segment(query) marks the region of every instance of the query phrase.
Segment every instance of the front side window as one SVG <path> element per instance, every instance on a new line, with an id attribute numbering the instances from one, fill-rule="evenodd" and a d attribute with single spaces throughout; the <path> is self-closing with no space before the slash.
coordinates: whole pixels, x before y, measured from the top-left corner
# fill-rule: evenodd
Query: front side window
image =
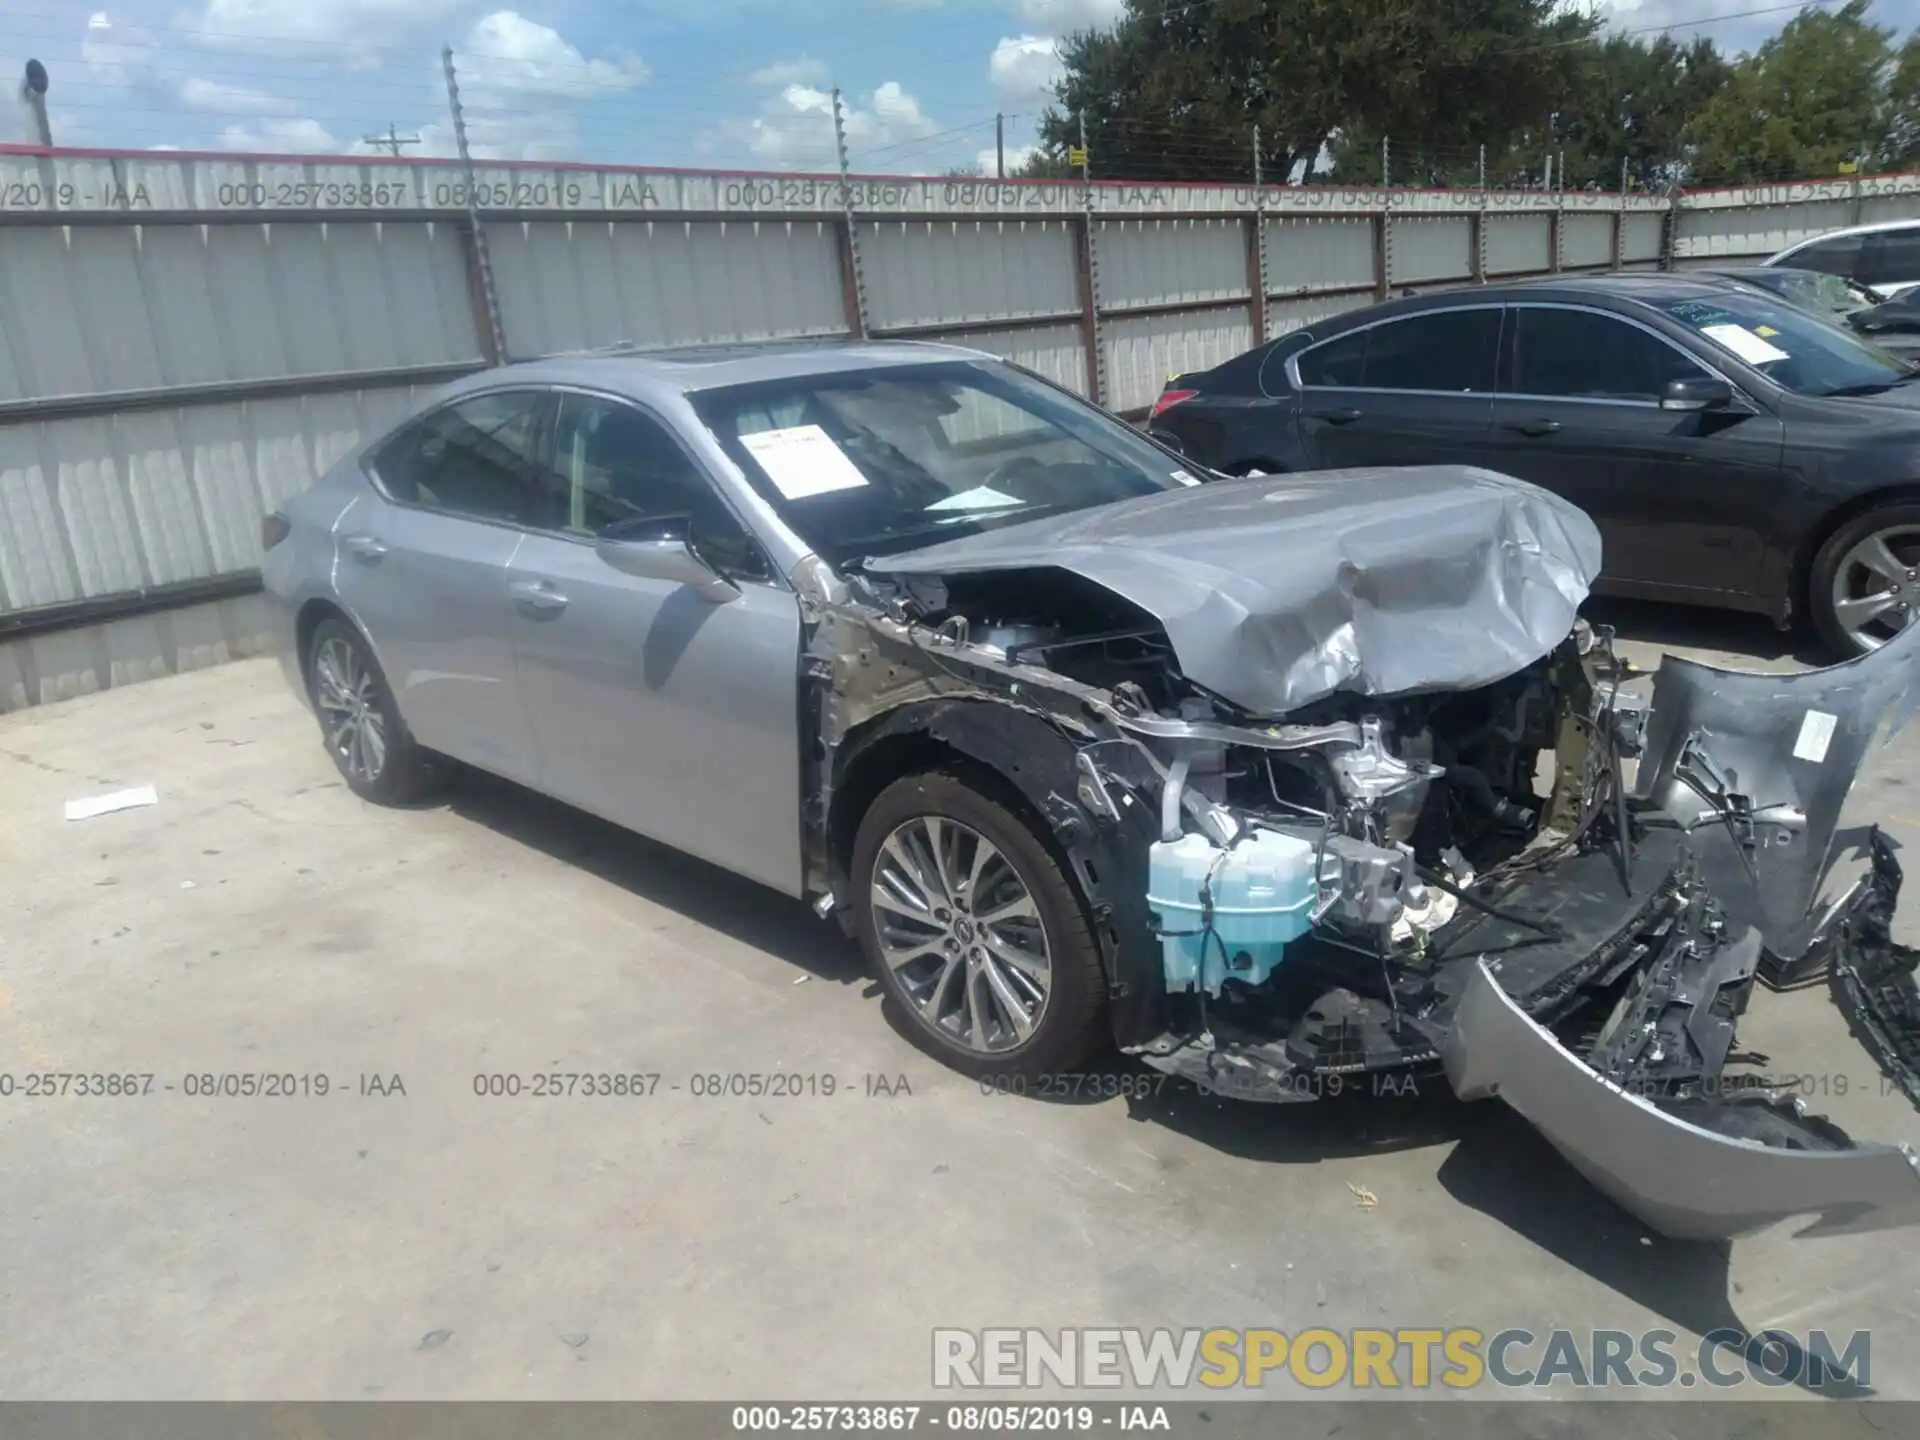
<path id="1" fill-rule="evenodd" d="M 1497 308 L 1465 308 L 1435 312 L 1382 323 L 1334 340 L 1301 356 L 1298 369 L 1306 386 L 1485 394 L 1493 390 L 1501 314 Z"/>
<path id="2" fill-rule="evenodd" d="M 757 491 L 807 545 L 834 564 L 845 564 L 1056 514 L 1157 493 L 1192 482 L 1175 458 L 1123 423 L 1009 366 L 987 361 L 955 361 L 811 375 L 698 392 L 690 397 L 698 414 Z"/>
<path id="3" fill-rule="evenodd" d="M 609 398 L 565 392 L 558 400 L 551 464 L 542 471 L 554 528 L 582 537 L 599 537 L 622 523 L 679 515 L 689 517 L 692 546 L 710 565 L 730 576 L 762 577 L 768 567 L 760 551 L 717 493 L 712 484 L 662 422 L 630 404 Z"/>
<path id="4" fill-rule="evenodd" d="M 1750 365 L 1778 385 L 1800 394 L 1820 396 L 1872 394 L 1902 383 L 1915 373 L 1906 362 L 1857 337 L 1851 330 L 1768 294 L 1729 290 L 1710 299 L 1688 298 L 1657 302 L 1659 308 L 1718 349 Z"/>
<path id="5" fill-rule="evenodd" d="M 394 436 L 375 456 L 375 469 L 387 491 L 396 500 L 469 518 L 524 524 L 544 524 L 545 517 L 534 476 L 545 397 L 539 390 L 484 393 L 433 411 Z"/>
<path id="6" fill-rule="evenodd" d="M 1517 307 L 1515 317 L 1513 392 L 1523 395 L 1575 399 L 1658 402 L 1672 380 L 1707 378 L 1707 372 L 1673 345 L 1623 320 L 1589 311 L 1543 307 Z"/>

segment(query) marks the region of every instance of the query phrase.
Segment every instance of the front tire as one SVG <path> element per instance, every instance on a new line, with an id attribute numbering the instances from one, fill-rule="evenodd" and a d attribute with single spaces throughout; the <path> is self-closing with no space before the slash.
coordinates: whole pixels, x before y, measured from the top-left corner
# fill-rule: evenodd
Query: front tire
<path id="1" fill-rule="evenodd" d="M 1823 646 L 1837 657 L 1852 658 L 1878 648 L 1909 623 L 1920 606 L 1920 503 L 1903 502 L 1878 506 L 1843 524 L 1819 549 L 1810 568 L 1808 601 L 1811 622 Z"/>
<path id="2" fill-rule="evenodd" d="M 857 930 L 862 949 L 890 999 L 899 1006 L 922 1043 L 947 1064 L 970 1075 L 1033 1078 L 1082 1066 L 1105 1042 L 1105 974 L 1084 906 L 1060 864 L 1025 820 L 957 775 L 934 771 L 901 779 L 879 794 L 864 816 L 855 839 L 851 868 Z"/>
<path id="3" fill-rule="evenodd" d="M 380 804 L 398 804 L 413 799 L 426 788 L 432 773 L 427 755 L 414 743 L 400 715 L 390 689 L 363 636 L 344 621 L 329 619 L 316 626 L 307 649 L 307 680 L 327 752 L 351 790 L 363 798 Z"/>

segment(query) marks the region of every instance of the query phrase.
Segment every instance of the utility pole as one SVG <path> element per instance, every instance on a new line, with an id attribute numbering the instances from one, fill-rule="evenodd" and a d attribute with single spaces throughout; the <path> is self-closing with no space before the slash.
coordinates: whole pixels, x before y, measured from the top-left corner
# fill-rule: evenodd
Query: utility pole
<path id="1" fill-rule="evenodd" d="M 1486 188 L 1486 146 L 1482 143 L 1478 148 L 1478 189 L 1484 192 Z"/>
<path id="2" fill-rule="evenodd" d="M 995 117 L 996 137 L 996 179 L 1005 180 L 1005 155 L 1004 126 L 1005 114 L 997 112 Z"/>
<path id="3" fill-rule="evenodd" d="M 1381 171 L 1382 177 L 1381 184 L 1383 189 L 1390 188 L 1390 147 L 1388 137 L 1383 136 L 1381 143 Z"/>
<path id="4" fill-rule="evenodd" d="M 363 142 L 374 149 L 386 149 L 395 159 L 401 155 L 401 146 L 421 143 L 419 135 L 403 136 L 398 134 L 396 126 L 390 121 L 388 132 L 384 136 L 376 134 L 363 137 Z"/>

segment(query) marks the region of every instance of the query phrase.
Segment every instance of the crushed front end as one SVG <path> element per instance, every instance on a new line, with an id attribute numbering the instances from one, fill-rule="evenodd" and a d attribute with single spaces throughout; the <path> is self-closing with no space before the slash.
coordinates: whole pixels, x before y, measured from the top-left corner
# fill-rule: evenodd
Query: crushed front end
<path id="1" fill-rule="evenodd" d="M 1868 872 L 1836 900 L 1824 901 L 1842 803 L 1876 730 L 1905 719 L 1920 664 L 1920 626 L 1853 663 L 1795 676 L 1753 676 L 1669 659 L 1647 698 L 1633 691 L 1607 635 L 1573 619 L 1599 561 L 1590 527 L 1529 488 L 1472 471 L 1469 486 L 1435 487 L 1419 512 L 1378 505 L 1348 514 L 1313 481 L 1249 482 L 1159 504 L 1153 530 L 1125 521 L 920 552 L 817 602 L 813 646 L 822 831 L 863 748 L 921 734 L 995 768 L 1022 789 L 1080 880 L 1104 954 L 1116 1042 L 1149 1065 L 1232 1098 L 1297 1104 L 1385 1077 L 1444 1076 L 1463 1099 L 1504 1098 L 1601 1189 L 1661 1234 L 1729 1238 L 1792 1217 L 1812 1217 L 1803 1235 L 1920 1223 L 1920 1164 L 1906 1148 L 1859 1144 L 1793 1102 L 1730 1077 L 1736 1027 L 1757 982 L 1786 986 L 1831 974 L 1838 1000 L 1879 1060 L 1920 1098 L 1915 954 L 1890 939 L 1901 874 L 1885 837 L 1867 834 Z M 1292 532 L 1254 513 L 1274 499 L 1291 507 Z"/>

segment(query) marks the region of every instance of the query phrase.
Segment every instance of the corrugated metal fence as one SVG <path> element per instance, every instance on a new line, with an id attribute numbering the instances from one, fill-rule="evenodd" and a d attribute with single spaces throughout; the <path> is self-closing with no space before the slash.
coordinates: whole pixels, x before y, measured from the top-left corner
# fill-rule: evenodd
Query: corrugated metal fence
<path id="1" fill-rule="evenodd" d="M 443 162 L 371 159 L 350 162 L 156 153 L 0 151 L 0 711 L 254 651 L 263 643 L 254 592 L 260 516 L 402 415 L 426 388 L 493 362 L 628 341 L 651 344 L 847 334 L 951 339 L 1013 358 L 1122 413 L 1147 407 L 1170 372 L 1212 365 L 1267 338 L 1394 293 L 1522 275 L 1758 257 L 1834 225 L 1920 213 L 1920 176 L 1767 187 L 1665 199 L 1568 194 L 859 178 L 855 180 L 575 167 L 481 166 L 473 178 L 507 354 L 494 355 L 461 167 Z"/>

